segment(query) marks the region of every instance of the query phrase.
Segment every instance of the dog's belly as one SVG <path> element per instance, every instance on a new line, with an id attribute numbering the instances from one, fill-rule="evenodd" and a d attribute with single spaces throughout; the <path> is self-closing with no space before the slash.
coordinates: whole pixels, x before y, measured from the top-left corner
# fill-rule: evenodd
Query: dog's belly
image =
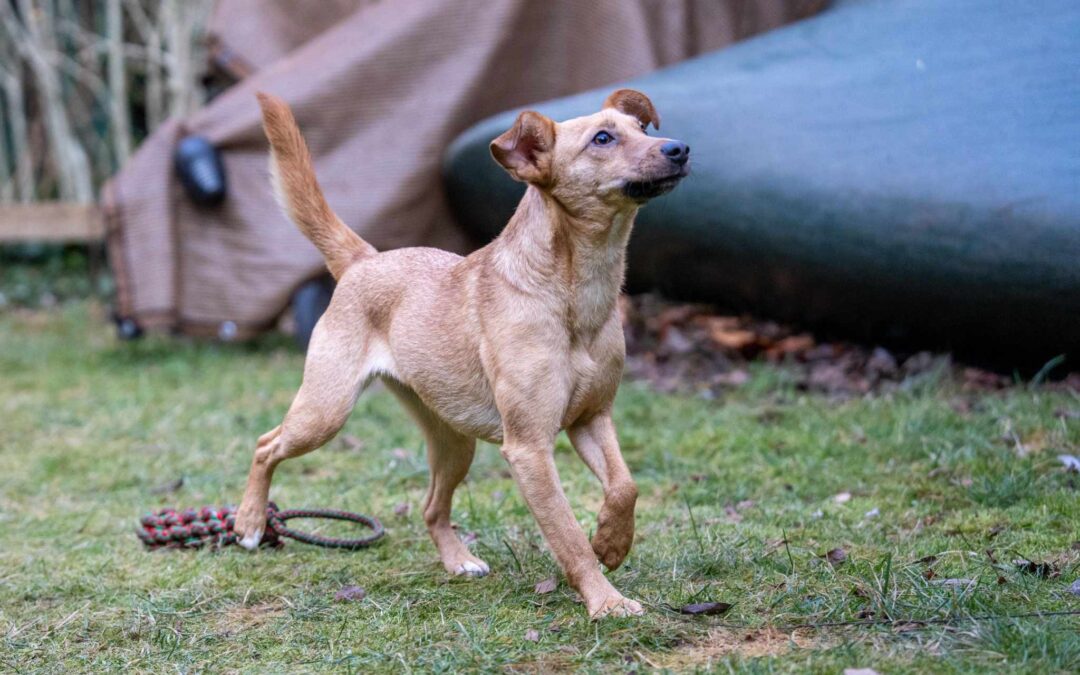
<path id="1" fill-rule="evenodd" d="M 395 378 L 414 392 L 424 405 L 439 418 L 460 433 L 494 443 L 502 442 L 502 418 L 495 404 L 494 395 L 480 362 L 478 353 L 465 341 L 456 343 L 433 340 L 413 341 L 400 340 L 395 346 L 396 366 Z"/>
<path id="2" fill-rule="evenodd" d="M 488 383 L 471 380 L 454 380 L 450 378 L 435 378 L 428 376 L 419 381 L 414 380 L 407 383 L 430 410 L 455 430 L 465 435 L 478 438 L 493 443 L 501 443 L 503 437 L 501 416 L 496 406 Z"/>

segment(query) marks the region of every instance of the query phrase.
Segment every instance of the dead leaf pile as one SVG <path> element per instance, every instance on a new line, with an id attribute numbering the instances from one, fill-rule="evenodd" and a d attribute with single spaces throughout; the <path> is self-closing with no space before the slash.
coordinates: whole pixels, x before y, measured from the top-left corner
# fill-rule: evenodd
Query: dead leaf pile
<path id="1" fill-rule="evenodd" d="M 756 360 L 786 365 L 799 389 L 839 396 L 853 396 L 894 389 L 909 378 L 946 368 L 966 392 L 980 392 L 1004 389 L 1014 384 L 1011 377 L 975 368 L 953 366 L 948 355 L 919 352 L 901 355 L 880 347 L 870 348 L 842 342 L 819 342 L 814 336 L 777 323 L 745 316 L 723 315 L 710 305 L 680 303 L 664 300 L 653 293 L 619 298 L 627 345 L 627 373 L 632 377 L 647 381 L 660 391 L 691 391 L 707 395 L 719 395 L 725 390 L 741 386 L 749 380 L 748 364 Z M 1080 371 L 1052 385 L 1080 391 Z M 970 404 L 961 399 L 955 407 L 962 409 Z"/>

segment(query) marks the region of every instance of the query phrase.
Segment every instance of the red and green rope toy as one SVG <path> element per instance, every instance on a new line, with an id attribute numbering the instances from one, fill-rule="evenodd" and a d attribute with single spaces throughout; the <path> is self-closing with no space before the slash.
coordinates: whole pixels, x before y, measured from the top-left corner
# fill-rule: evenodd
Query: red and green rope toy
<path id="1" fill-rule="evenodd" d="M 267 508 L 267 526 L 259 546 L 276 548 L 282 546 L 284 537 L 322 547 L 355 550 L 367 547 L 379 540 L 385 533 L 382 525 L 377 519 L 356 513 L 327 509 L 279 510 L 275 503 L 270 502 Z M 176 549 L 209 547 L 218 548 L 237 543 L 238 537 L 234 533 L 235 507 L 204 507 L 198 510 L 191 508 L 180 511 L 170 508 L 142 516 L 136 534 L 149 549 L 172 548 Z M 322 518 L 355 522 L 370 528 L 373 534 L 358 539 L 342 539 L 295 531 L 285 526 L 285 521 L 295 518 Z"/>

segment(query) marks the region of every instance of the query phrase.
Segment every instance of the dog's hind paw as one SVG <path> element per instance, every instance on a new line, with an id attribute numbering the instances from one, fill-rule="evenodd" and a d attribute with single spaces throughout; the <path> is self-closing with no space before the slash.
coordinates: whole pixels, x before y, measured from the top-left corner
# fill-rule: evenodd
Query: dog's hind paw
<path id="1" fill-rule="evenodd" d="M 238 543 L 244 548 L 250 551 L 257 549 L 261 541 L 263 533 L 262 531 L 253 531 L 240 539 Z"/>

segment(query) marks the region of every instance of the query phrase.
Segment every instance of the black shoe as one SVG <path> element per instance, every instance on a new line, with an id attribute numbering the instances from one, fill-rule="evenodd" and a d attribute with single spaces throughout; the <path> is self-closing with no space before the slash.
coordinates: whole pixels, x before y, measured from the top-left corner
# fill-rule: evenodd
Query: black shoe
<path id="1" fill-rule="evenodd" d="M 225 173 L 219 152 L 206 138 L 192 135 L 184 138 L 179 143 L 174 154 L 175 169 L 188 196 L 199 206 L 215 206 L 221 204 L 226 195 L 226 186 Z"/>

